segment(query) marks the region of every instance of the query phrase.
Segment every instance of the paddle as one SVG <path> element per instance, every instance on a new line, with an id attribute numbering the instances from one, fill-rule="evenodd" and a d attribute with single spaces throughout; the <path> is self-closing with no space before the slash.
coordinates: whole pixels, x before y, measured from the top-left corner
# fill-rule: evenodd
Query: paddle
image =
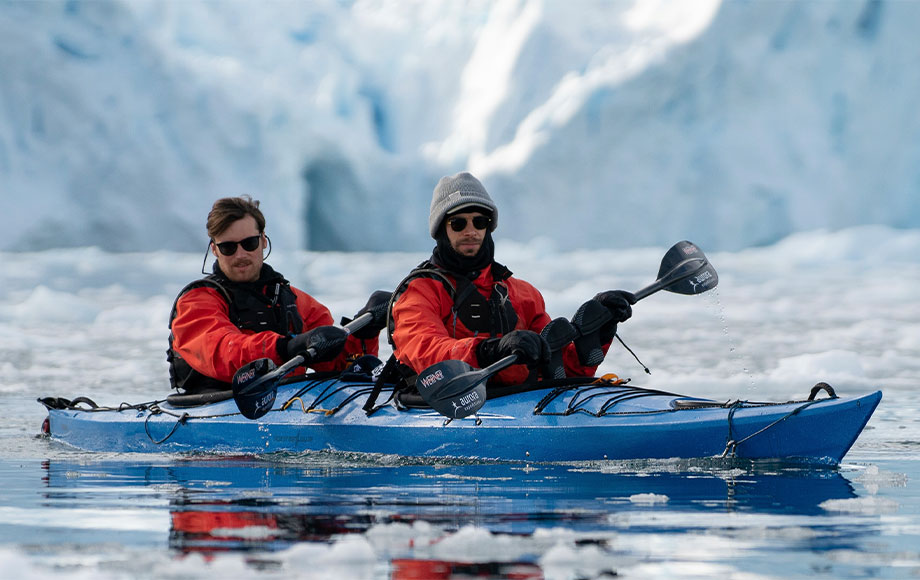
<path id="1" fill-rule="evenodd" d="M 303 355 L 297 355 L 282 365 L 276 367 L 275 363 L 269 358 L 258 359 L 241 367 L 235 374 L 232 382 L 234 399 L 242 415 L 249 419 L 257 419 L 263 416 L 272 408 L 277 392 L 278 383 L 288 372 L 304 363 L 309 363 L 316 354 L 312 347 Z M 373 312 L 366 312 L 344 326 L 344 330 L 350 334 L 358 330 L 374 320 L 375 316 Z"/>
<path id="2" fill-rule="evenodd" d="M 694 244 L 688 241 L 681 241 L 670 248 L 662 259 L 657 280 L 651 284 L 634 293 L 637 301 L 663 289 L 675 293 L 687 295 L 699 294 L 716 287 L 718 280 L 718 275 L 701 250 Z"/>
<path id="3" fill-rule="evenodd" d="M 477 412 L 486 401 L 486 382 L 490 376 L 517 362 L 518 354 L 511 354 L 483 369 L 477 370 L 464 361 L 449 359 L 430 366 L 417 376 L 416 385 L 422 398 L 434 409 L 443 415 L 453 419 L 463 418 Z"/>
<path id="4" fill-rule="evenodd" d="M 447 360 L 428 367 L 419 374 L 416 385 L 422 398 L 439 413 L 451 418 L 462 418 L 477 412 L 486 401 L 486 381 L 495 374 L 517 362 L 518 354 L 512 354 L 483 369 L 475 369 L 465 361 Z M 670 248 L 662 259 L 657 280 L 634 293 L 636 302 L 661 290 L 687 295 L 699 294 L 715 287 L 718 282 L 718 275 L 701 250 L 694 244 L 688 241 L 681 241 Z"/>

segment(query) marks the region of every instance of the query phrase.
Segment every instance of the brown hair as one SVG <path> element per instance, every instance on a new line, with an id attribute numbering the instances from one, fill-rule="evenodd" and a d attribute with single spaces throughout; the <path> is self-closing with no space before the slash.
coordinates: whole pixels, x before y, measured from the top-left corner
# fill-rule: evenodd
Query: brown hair
<path id="1" fill-rule="evenodd" d="M 208 215 L 206 226 L 209 237 L 213 240 L 228 228 L 232 223 L 249 215 L 255 219 L 259 233 L 264 233 L 265 225 L 265 219 L 259 208 L 259 200 L 253 200 L 248 194 L 243 196 L 222 198 L 215 201 Z"/>

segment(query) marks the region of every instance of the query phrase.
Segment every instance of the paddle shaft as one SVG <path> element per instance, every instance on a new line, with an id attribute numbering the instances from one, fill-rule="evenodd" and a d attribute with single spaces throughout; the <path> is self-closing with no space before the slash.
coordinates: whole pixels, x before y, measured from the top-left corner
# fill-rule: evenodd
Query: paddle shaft
<path id="1" fill-rule="evenodd" d="M 518 361 L 518 354 L 513 353 L 493 363 L 487 367 L 476 372 L 481 374 L 484 380 L 512 365 Z"/>

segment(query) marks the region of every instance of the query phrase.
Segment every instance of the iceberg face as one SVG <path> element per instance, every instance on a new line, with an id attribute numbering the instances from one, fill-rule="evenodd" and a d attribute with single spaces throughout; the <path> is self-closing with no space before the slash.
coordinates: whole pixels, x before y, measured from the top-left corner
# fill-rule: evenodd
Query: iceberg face
<path id="1" fill-rule="evenodd" d="M 205 216 L 215 198 L 246 193 L 262 201 L 275 246 L 316 250 L 428 250 L 427 217 L 432 188 L 441 176 L 468 169 L 483 180 L 505 217 L 496 236 L 524 242 L 549 235 L 560 249 L 662 245 L 690 238 L 708 250 L 730 250 L 772 243 L 795 232 L 875 223 L 904 228 L 920 228 L 920 116 L 920 79 L 908 73 L 920 56 L 912 27 L 920 18 L 920 4 L 903 2 L 771 3 L 649 1 L 583 4 L 577 11 L 555 0 L 460 4 L 449 0 L 414 3 L 351 2 L 240 3 L 77 1 L 0 3 L 0 183 L 8 225 L 0 251 L 95 245 L 110 250 L 203 249 Z"/>

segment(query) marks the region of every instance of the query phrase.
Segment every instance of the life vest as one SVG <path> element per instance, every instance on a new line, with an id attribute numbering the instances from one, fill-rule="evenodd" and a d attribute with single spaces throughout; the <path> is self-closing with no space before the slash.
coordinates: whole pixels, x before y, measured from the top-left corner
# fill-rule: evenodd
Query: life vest
<path id="1" fill-rule="evenodd" d="M 289 282 L 265 264 L 259 282 L 239 284 L 229 280 L 219 271 L 187 285 L 180 291 L 173 304 L 169 320 L 170 331 L 167 358 L 169 365 L 170 384 L 173 388 L 193 392 L 230 389 L 231 385 L 200 373 L 192 368 L 173 347 L 172 325 L 177 313 L 178 302 L 184 294 L 196 288 L 209 287 L 217 290 L 228 304 L 228 315 L 231 322 L 242 330 L 252 332 L 272 331 L 285 336 L 302 333 L 304 321 L 297 308 L 296 297 Z M 263 295 L 260 290 L 268 290 Z"/>
<path id="2" fill-rule="evenodd" d="M 469 279 L 463 276 L 455 276 L 456 283 L 452 281 L 448 271 L 427 260 L 413 269 L 397 286 L 392 294 L 387 311 L 387 330 L 388 342 L 393 345 L 392 334 L 395 327 L 392 312 L 394 306 L 411 281 L 417 278 L 429 278 L 439 280 L 447 291 L 453 302 L 452 311 L 452 323 L 448 325 L 448 331 L 456 338 L 456 322 L 461 322 L 466 328 L 475 333 L 486 333 L 491 337 L 500 336 L 513 330 L 518 322 L 518 316 L 509 298 L 507 285 L 503 282 L 513 274 L 503 265 L 493 262 L 492 268 L 493 284 L 491 295 L 486 299 Z"/>
<path id="3" fill-rule="evenodd" d="M 510 300 L 507 286 L 505 282 L 513 273 L 504 266 L 493 261 L 492 267 L 493 285 L 489 298 L 484 297 L 470 279 L 460 275 L 452 275 L 429 260 L 426 260 L 413 269 L 396 287 L 387 308 L 387 340 L 395 348 L 392 337 L 394 329 L 393 308 L 399 298 L 406 290 L 410 282 L 417 278 L 430 278 L 440 281 L 453 301 L 451 309 L 452 321 L 447 325 L 450 335 L 456 337 L 456 326 L 458 321 L 472 332 L 486 334 L 490 337 L 500 336 L 514 330 L 518 321 L 518 316 Z M 391 355 L 385 364 L 378 380 L 378 384 L 395 384 L 406 405 L 416 391 L 415 382 L 417 372 Z M 365 411 L 370 412 L 376 398 L 376 393 L 367 400 Z"/>

